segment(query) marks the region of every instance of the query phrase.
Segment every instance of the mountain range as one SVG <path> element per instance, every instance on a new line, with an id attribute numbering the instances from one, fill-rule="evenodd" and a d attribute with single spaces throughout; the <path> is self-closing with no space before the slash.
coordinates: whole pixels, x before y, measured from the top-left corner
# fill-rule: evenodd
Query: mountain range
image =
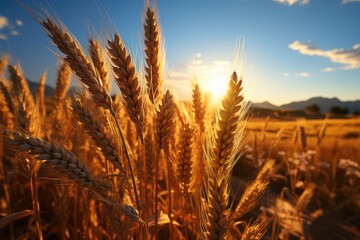
<path id="1" fill-rule="evenodd" d="M 285 104 L 278 106 L 271 103 L 267 101 L 259 103 L 252 103 L 251 107 L 254 108 L 268 109 L 275 110 L 303 110 L 308 106 L 316 104 L 320 109 L 320 111 L 325 113 L 330 111 L 331 107 L 338 106 L 344 108 L 344 107 L 348 108 L 350 113 L 354 112 L 355 111 L 360 111 L 360 100 L 350 101 L 342 101 L 337 98 L 315 97 L 302 101 L 296 101 Z"/>

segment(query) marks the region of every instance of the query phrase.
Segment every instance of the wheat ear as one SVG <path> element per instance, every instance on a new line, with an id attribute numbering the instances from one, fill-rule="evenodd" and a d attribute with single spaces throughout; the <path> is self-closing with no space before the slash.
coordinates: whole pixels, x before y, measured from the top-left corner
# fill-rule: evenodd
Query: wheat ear
<path id="1" fill-rule="evenodd" d="M 268 227 L 270 221 L 265 212 L 262 212 L 259 216 L 252 224 L 247 226 L 244 231 L 241 237 L 241 240 L 261 240 L 265 234 Z"/>
<path id="2" fill-rule="evenodd" d="M 72 109 L 75 113 L 78 119 L 83 125 L 83 127 L 93 140 L 98 147 L 100 148 L 106 159 L 110 161 L 116 168 L 124 172 L 120 159 L 119 160 L 120 155 L 117 149 L 117 144 L 115 144 L 111 137 L 102 124 L 96 122 L 93 114 L 81 104 L 79 100 L 75 100 L 72 104 Z"/>
<path id="3" fill-rule="evenodd" d="M 233 166 L 233 160 L 234 158 L 233 149 L 235 137 L 239 137 L 236 132 L 238 123 L 240 116 L 241 104 L 244 98 L 240 95 L 242 88 L 242 80 L 238 79 L 236 72 L 233 72 L 229 84 L 228 90 L 222 101 L 222 107 L 219 114 L 219 119 L 213 147 L 211 151 L 210 172 L 209 187 L 208 185 L 209 195 L 208 193 L 209 201 L 208 207 L 209 211 L 209 220 L 207 225 L 208 235 L 210 239 L 223 239 L 228 237 L 229 231 L 229 206 L 228 181 L 231 170 Z"/>
<path id="4" fill-rule="evenodd" d="M 41 139 L 30 136 L 25 135 L 17 132 L 13 132 L 13 139 L 7 139 L 9 142 L 16 150 L 29 156 L 35 156 L 35 159 L 41 161 L 42 159 L 45 163 L 56 167 L 64 173 L 71 179 L 80 184 L 86 187 L 99 187 L 99 184 L 96 182 L 94 177 L 86 165 L 85 165 L 71 152 L 60 146 L 56 146 Z"/>
<path id="5" fill-rule="evenodd" d="M 31 93 L 27 82 L 25 79 L 19 66 L 13 66 L 9 65 L 8 68 L 11 82 L 12 82 L 13 90 L 12 94 L 14 99 L 17 101 L 18 107 L 17 112 L 18 110 L 18 127 L 23 129 L 29 133 L 34 134 L 36 130 L 36 112 L 34 99 Z"/>
<path id="6" fill-rule="evenodd" d="M 115 34 L 113 41 L 108 40 L 108 49 L 109 55 L 113 64 L 113 70 L 115 74 L 115 79 L 118 86 L 121 91 L 125 104 L 131 120 L 136 124 L 137 132 L 141 140 L 143 140 L 143 106 L 141 94 L 138 77 L 136 75 L 136 71 L 134 66 L 131 60 L 131 56 L 127 53 L 126 48 L 121 40 L 119 35 Z"/>
<path id="7" fill-rule="evenodd" d="M 233 154 L 232 154 L 237 127 L 240 117 L 241 104 L 243 100 L 243 96 L 240 95 L 242 88 L 242 80 L 238 80 L 236 72 L 234 72 L 231 77 L 227 93 L 224 97 L 222 101 L 222 107 L 219 114 L 219 118 L 218 127 L 216 133 L 215 142 L 212 153 L 211 167 L 216 170 L 220 177 L 224 177 L 228 176 L 229 172 L 233 166 L 232 161 Z"/>
<path id="8" fill-rule="evenodd" d="M 173 131 L 173 124 L 175 112 L 174 102 L 173 97 L 169 90 L 167 90 L 166 93 L 163 98 L 162 103 L 158 111 L 157 110 L 156 125 L 156 138 L 157 148 L 159 149 L 163 149 L 167 146 L 169 139 L 170 136 Z"/>
<path id="9" fill-rule="evenodd" d="M 161 92 L 160 65 L 159 57 L 160 45 L 160 40 L 158 24 L 157 24 L 155 11 L 153 9 L 147 8 L 144 26 L 145 38 L 145 50 L 147 67 L 145 67 L 146 74 L 145 75 L 149 97 L 152 103 L 154 103 L 156 99 L 160 96 Z"/>
<path id="10" fill-rule="evenodd" d="M 40 23 L 47 31 L 49 36 L 53 42 L 58 48 L 65 56 L 65 60 L 70 66 L 73 72 L 75 72 L 81 82 L 86 85 L 93 98 L 97 105 L 102 107 L 106 109 L 110 109 L 112 104 L 111 99 L 107 92 L 102 84 L 101 80 L 97 78 L 97 75 L 93 67 L 89 61 L 86 57 L 83 51 L 73 36 L 69 34 L 66 30 L 58 26 L 52 19 L 48 18 L 45 20 L 40 21 Z"/>
<path id="11" fill-rule="evenodd" d="M 192 103 L 194 114 L 195 121 L 199 126 L 201 131 L 203 132 L 205 129 L 204 119 L 205 115 L 205 111 L 204 106 L 202 100 L 202 94 L 200 88 L 198 84 L 195 84 L 194 88 L 193 89 L 193 96 L 192 94 L 193 99 Z"/>
<path id="12" fill-rule="evenodd" d="M 46 70 L 41 76 L 39 81 L 36 94 L 36 98 L 37 104 L 39 107 L 39 112 L 41 117 L 45 117 L 46 115 L 45 97 L 45 83 L 47 75 L 47 74 Z"/>
<path id="13" fill-rule="evenodd" d="M 8 64 L 9 57 L 7 56 L 9 55 L 3 55 L 0 59 L 0 77 L 4 77 L 3 76 L 4 70 Z M 1 78 L 0 79 L 1 81 Z"/>
<path id="14" fill-rule="evenodd" d="M 227 180 L 223 179 L 217 179 L 216 174 L 212 173 L 211 172 L 208 187 L 208 212 L 209 216 L 208 217 L 208 221 L 206 225 L 207 235 L 209 239 L 226 239 L 228 235 L 229 226 L 228 221 L 229 223 L 229 213 L 230 213 L 228 205 L 229 198 L 228 191 L 228 184 Z"/>
<path id="15" fill-rule="evenodd" d="M 0 80 L 0 90 L 3 95 L 7 105 L 10 111 L 10 112 L 14 114 L 14 104 L 11 95 L 11 89 L 8 82 Z"/>
<path id="16" fill-rule="evenodd" d="M 190 190 L 190 185 L 192 178 L 192 173 L 193 165 L 191 157 L 192 155 L 192 139 L 193 131 L 189 124 L 190 123 L 185 123 L 180 133 L 180 137 L 178 145 L 178 152 L 177 171 L 177 175 L 179 180 L 180 188 L 183 194 L 184 194 L 187 198 Z"/>
<path id="17" fill-rule="evenodd" d="M 14 116 L 12 112 L 10 110 L 5 97 L 1 91 L 0 93 L 0 118 L 1 124 L 3 124 L 9 129 L 13 129 L 14 127 Z"/>
<path id="18" fill-rule="evenodd" d="M 111 88 L 109 76 L 107 69 L 107 66 L 104 57 L 103 50 L 99 42 L 93 39 L 90 39 L 89 42 L 90 45 L 89 50 L 92 61 L 98 73 L 104 87 L 107 92 L 110 92 L 110 88 Z"/>
<path id="19" fill-rule="evenodd" d="M 301 142 L 302 150 L 305 152 L 307 148 L 307 136 L 305 126 L 300 126 L 299 129 L 300 134 L 300 138 Z"/>
<path id="20" fill-rule="evenodd" d="M 168 89 L 163 98 L 160 106 L 156 116 L 156 146 L 155 179 L 155 234 L 157 234 L 158 216 L 157 218 L 158 210 L 158 187 L 157 187 L 159 176 L 159 169 L 160 153 L 161 149 L 163 149 L 167 147 L 170 135 L 173 130 L 172 128 L 174 117 L 175 112 L 173 96 Z"/>
<path id="21" fill-rule="evenodd" d="M 15 97 L 18 101 L 20 97 L 24 96 L 24 103 L 27 109 L 32 110 L 35 108 L 35 102 L 33 97 L 31 93 L 27 82 L 20 68 L 21 67 L 17 65 L 13 66 L 9 65 L 8 68 L 9 73 L 10 77 L 10 81 L 12 82 L 12 94 L 14 99 Z"/>
<path id="22" fill-rule="evenodd" d="M 55 106 L 57 109 L 64 100 L 66 96 L 67 92 L 69 88 L 71 77 L 71 69 L 69 65 L 65 62 L 63 62 L 60 66 L 57 77 L 55 90 L 54 92 Z"/>
<path id="23" fill-rule="evenodd" d="M 268 160 L 265 164 L 261 170 L 258 174 L 256 178 L 245 190 L 231 217 L 233 222 L 237 219 L 241 218 L 245 214 L 247 213 L 255 207 L 259 199 L 263 193 L 266 189 L 269 183 L 271 175 L 274 173 L 274 168 L 275 160 Z"/>

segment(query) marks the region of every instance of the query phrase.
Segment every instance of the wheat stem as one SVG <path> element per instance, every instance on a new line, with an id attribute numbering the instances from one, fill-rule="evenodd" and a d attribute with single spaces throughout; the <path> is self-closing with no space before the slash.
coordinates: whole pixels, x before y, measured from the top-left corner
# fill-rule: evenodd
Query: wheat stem
<path id="1" fill-rule="evenodd" d="M 110 112 L 111 114 L 114 119 L 118 130 L 122 141 L 125 153 L 129 167 L 132 181 L 135 196 L 136 200 L 137 207 L 139 210 L 140 205 L 139 204 L 138 194 L 136 184 L 134 173 L 130 157 L 129 152 L 127 148 L 126 142 L 122 132 L 115 113 L 111 107 Z"/>

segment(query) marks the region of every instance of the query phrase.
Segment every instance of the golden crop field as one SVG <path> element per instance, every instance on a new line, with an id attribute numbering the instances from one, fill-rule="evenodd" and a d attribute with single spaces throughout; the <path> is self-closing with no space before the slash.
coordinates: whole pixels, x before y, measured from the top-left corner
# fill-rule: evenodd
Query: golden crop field
<path id="1" fill-rule="evenodd" d="M 221 100 L 214 106 L 207 101 L 200 86 L 194 82 L 190 101 L 179 101 L 164 87 L 162 53 L 157 12 L 149 6 L 144 15 L 144 65 L 137 65 L 118 33 L 102 36 L 105 40 L 90 38 L 87 46 L 82 46 L 61 21 L 45 14 L 37 19 L 58 51 L 59 63 L 54 96 L 45 96 L 45 73 L 39 82 L 36 94 L 32 94 L 20 65 L 11 63 L 10 56 L 2 56 L 0 62 L 0 120 L 1 125 L 0 146 L 0 239 L 247 239 L 360 239 L 360 118 L 283 121 L 267 118 L 248 118 L 247 105 L 243 97 L 242 75 L 229 71 L 228 88 Z M 110 88 L 113 81 L 121 93 L 111 97 Z M 80 86 L 69 91 L 70 81 L 77 81 Z"/>

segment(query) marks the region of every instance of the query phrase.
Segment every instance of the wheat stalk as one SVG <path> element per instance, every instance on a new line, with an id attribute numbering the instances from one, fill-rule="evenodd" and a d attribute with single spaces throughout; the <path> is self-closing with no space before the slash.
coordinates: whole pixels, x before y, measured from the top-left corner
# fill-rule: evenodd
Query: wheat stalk
<path id="1" fill-rule="evenodd" d="M 173 131 L 172 127 L 173 124 L 175 111 L 173 97 L 168 89 L 162 100 L 162 102 L 156 115 L 156 137 L 155 135 L 156 141 L 156 155 L 155 160 L 156 158 L 155 167 L 155 200 L 156 198 L 155 207 L 155 232 L 157 235 L 158 219 L 158 187 L 157 187 L 159 175 L 159 165 L 160 155 L 161 149 L 167 148 L 170 136 Z"/>

